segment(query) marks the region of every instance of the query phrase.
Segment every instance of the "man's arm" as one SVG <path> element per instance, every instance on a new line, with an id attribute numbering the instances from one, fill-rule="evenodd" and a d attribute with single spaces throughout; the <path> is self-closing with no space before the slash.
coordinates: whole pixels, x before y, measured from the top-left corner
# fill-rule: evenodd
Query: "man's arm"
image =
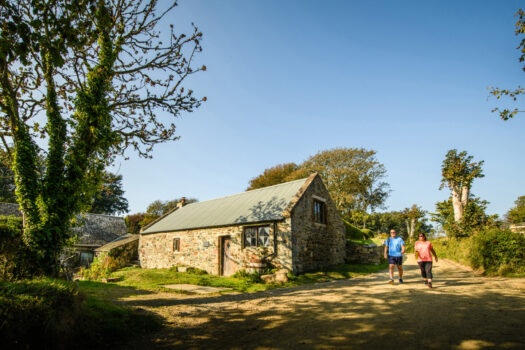
<path id="1" fill-rule="evenodd" d="M 385 242 L 384 257 L 386 260 L 388 257 L 388 238 Z"/>
<path id="2" fill-rule="evenodd" d="M 401 253 L 404 254 L 406 249 L 405 245 L 403 243 L 402 248 L 402 249 Z"/>

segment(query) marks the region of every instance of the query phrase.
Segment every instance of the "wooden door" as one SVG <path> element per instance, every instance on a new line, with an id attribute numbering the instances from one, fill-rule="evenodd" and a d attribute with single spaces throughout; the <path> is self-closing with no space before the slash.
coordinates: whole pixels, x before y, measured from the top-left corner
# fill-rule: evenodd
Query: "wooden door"
<path id="1" fill-rule="evenodd" d="M 231 255 L 232 246 L 231 237 L 222 237 L 222 275 L 227 276 L 233 275 L 236 271 L 237 266 Z"/>

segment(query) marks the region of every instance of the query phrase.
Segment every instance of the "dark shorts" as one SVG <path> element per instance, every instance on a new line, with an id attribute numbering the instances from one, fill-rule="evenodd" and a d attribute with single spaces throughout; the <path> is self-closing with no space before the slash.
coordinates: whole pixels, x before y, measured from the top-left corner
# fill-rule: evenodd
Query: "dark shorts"
<path id="1" fill-rule="evenodd" d="M 389 264 L 392 265 L 397 265 L 401 266 L 402 264 L 403 257 L 402 256 L 398 257 L 393 256 L 389 256 L 388 259 Z"/>

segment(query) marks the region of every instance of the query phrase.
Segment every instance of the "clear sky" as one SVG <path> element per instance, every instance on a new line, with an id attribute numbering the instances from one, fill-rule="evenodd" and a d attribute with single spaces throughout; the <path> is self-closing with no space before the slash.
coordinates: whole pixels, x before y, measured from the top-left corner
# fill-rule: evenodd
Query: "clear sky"
<path id="1" fill-rule="evenodd" d="M 523 1 L 242 1 L 185 0 L 181 2 L 169 19 L 178 28 L 185 29 L 193 21 L 204 34 L 203 51 L 198 58 L 198 65 L 205 64 L 208 70 L 191 77 L 186 85 L 209 99 L 196 112 L 184 115 L 176 121 L 179 141 L 161 145 L 155 148 L 152 159 L 133 158 L 117 162 L 116 168 L 122 175 L 131 213 L 142 211 L 154 200 L 168 200 L 183 196 L 196 197 L 201 201 L 244 191 L 250 179 L 273 165 L 288 162 L 299 163 L 319 151 L 337 147 L 356 147 L 377 150 L 377 159 L 385 165 L 392 192 L 387 201 L 388 210 L 401 210 L 415 203 L 432 212 L 436 203 L 449 197 L 448 190 L 439 191 L 442 162 L 448 149 L 465 150 L 477 160 L 484 160 L 484 178 L 475 180 L 472 193 L 490 202 L 487 212 L 503 215 L 519 196 L 525 194 L 525 114 L 505 123 L 491 109 L 498 105 L 494 98 L 489 98 L 487 88 L 491 86 L 515 88 L 525 79 L 517 48 L 520 38 L 514 35 L 515 13 Z"/>

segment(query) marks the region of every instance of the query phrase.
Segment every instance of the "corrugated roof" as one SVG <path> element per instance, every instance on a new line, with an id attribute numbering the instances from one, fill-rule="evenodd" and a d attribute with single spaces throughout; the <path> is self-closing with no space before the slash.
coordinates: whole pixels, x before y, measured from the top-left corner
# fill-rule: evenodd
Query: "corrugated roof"
<path id="1" fill-rule="evenodd" d="M 174 231 L 200 228 L 273 221 L 283 219 L 283 211 L 305 183 L 308 178 L 298 180 L 232 195 L 211 200 L 189 204 L 172 212 L 144 230 L 143 234 Z"/>

